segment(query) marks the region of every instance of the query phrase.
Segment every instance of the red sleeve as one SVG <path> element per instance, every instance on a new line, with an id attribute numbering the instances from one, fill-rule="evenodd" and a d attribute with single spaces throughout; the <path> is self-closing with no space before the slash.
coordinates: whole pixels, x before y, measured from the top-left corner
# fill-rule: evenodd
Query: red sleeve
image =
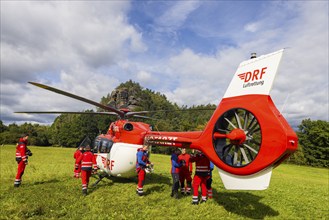
<path id="1" fill-rule="evenodd" d="M 76 164 L 80 164 L 83 158 L 83 154 L 82 153 L 76 161 Z"/>
<path id="2" fill-rule="evenodd" d="M 20 144 L 18 147 L 19 150 L 23 161 L 26 161 L 27 160 L 26 151 L 26 146 L 24 144 Z"/>

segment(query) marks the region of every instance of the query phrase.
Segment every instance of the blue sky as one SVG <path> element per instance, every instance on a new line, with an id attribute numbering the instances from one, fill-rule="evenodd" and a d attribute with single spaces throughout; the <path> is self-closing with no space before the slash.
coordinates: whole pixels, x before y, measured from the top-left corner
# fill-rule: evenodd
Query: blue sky
<path id="1" fill-rule="evenodd" d="M 61 111 L 78 111 L 94 108 L 90 105 L 39 89 L 26 82 L 31 81 L 43 83 L 98 101 L 121 83 L 131 79 L 144 87 L 165 94 L 169 100 L 179 105 L 218 104 L 240 62 L 249 58 L 252 51 L 260 55 L 276 51 L 287 47 L 271 95 L 278 108 L 292 125 L 296 126 L 305 118 L 328 120 L 328 1 L 131 1 L 1 1 L 1 119 L 5 124 L 31 122 L 50 124 L 56 116 L 48 115 L 17 115 L 13 111 L 40 111 L 44 110 Z"/>

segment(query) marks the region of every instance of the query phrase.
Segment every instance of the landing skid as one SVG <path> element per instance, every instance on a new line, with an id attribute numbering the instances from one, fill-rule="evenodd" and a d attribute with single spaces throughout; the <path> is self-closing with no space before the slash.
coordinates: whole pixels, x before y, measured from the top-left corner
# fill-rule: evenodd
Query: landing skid
<path id="1" fill-rule="evenodd" d="M 103 180 L 102 179 L 106 177 L 107 178 L 109 178 L 111 176 L 106 173 L 98 173 L 96 174 L 98 178 L 96 182 L 92 185 L 92 187 L 96 187 L 99 182 Z"/>

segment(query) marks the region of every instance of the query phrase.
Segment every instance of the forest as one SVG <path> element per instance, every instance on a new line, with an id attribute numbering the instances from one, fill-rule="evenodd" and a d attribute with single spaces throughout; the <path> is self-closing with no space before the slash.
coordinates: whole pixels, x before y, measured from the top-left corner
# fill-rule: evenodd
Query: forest
<path id="1" fill-rule="evenodd" d="M 152 111 L 153 113 L 147 116 L 155 119 L 137 119 L 131 118 L 130 121 L 141 121 L 152 125 L 153 130 L 166 131 L 199 131 L 203 129 L 210 118 L 216 106 L 211 104 L 194 106 L 189 107 L 185 106 L 180 106 L 167 100 L 166 96 L 157 92 L 142 88 L 138 83 L 132 81 L 128 81 L 119 85 L 116 90 L 102 97 L 100 103 L 107 105 L 109 103 L 113 106 L 120 108 L 123 100 L 114 95 L 119 93 L 125 90 L 126 98 L 130 103 L 134 105 L 134 111 Z M 117 119 L 115 116 L 110 116 L 86 114 L 61 114 L 56 118 L 52 124 L 48 126 L 36 124 L 26 123 L 19 125 L 15 123 L 6 125 L 0 120 L 0 144 L 15 144 L 22 133 L 29 133 L 29 145 L 50 147 L 55 146 L 71 148 L 76 148 L 86 136 L 93 140 L 98 135 L 107 131 L 109 124 Z M 299 149 L 286 161 L 289 163 L 319 167 L 329 167 L 329 122 L 320 120 L 303 119 L 296 132 L 299 139 Z M 151 150 L 156 153 L 169 154 L 171 148 L 160 147 L 156 147 Z M 86 112 L 93 112 L 93 110 L 86 110 Z M 102 111 L 100 108 L 95 111 Z"/>

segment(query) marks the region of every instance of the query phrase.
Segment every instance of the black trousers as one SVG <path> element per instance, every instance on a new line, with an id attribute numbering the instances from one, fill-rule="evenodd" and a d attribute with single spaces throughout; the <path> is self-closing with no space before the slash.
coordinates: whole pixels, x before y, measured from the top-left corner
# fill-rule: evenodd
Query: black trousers
<path id="1" fill-rule="evenodd" d="M 173 184 L 172 187 L 172 191 L 176 191 L 177 192 L 179 188 L 179 173 L 172 173 Z"/>

